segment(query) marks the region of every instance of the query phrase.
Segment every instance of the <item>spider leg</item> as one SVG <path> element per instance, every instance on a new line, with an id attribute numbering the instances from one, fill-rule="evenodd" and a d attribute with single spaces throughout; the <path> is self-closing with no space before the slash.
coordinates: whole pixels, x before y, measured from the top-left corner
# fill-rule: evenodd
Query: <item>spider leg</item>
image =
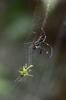
<path id="1" fill-rule="evenodd" d="M 51 45 L 46 42 L 43 43 L 45 44 L 49 47 L 51 51 L 50 58 L 53 56 L 53 49 Z M 48 54 L 48 51 L 45 53 Z"/>

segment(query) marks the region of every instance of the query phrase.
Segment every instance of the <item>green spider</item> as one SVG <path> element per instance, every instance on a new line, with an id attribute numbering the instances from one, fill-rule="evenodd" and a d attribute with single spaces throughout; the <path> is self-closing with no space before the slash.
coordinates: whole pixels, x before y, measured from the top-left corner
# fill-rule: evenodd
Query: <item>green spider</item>
<path id="1" fill-rule="evenodd" d="M 32 65 L 27 66 L 27 64 L 24 64 L 26 65 L 22 67 L 24 68 L 19 69 L 19 74 L 21 77 L 32 76 L 34 76 L 29 73 L 30 72 L 32 67 L 34 66 Z"/>

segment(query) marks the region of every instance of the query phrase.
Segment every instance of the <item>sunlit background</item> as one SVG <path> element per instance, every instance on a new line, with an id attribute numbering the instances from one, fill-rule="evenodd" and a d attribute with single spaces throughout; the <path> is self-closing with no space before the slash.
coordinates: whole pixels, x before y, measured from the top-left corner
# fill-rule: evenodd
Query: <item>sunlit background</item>
<path id="1" fill-rule="evenodd" d="M 0 100 L 66 100 L 66 1 L 64 0 L 0 0 Z M 41 27 L 45 30 L 47 38 L 47 42 L 53 47 L 53 54 L 52 58 L 46 57 L 46 55 L 41 54 L 41 55 L 35 51 L 35 53 L 33 50 L 32 57 L 32 64 L 34 64 L 34 68 L 32 70 L 33 78 L 29 77 L 21 80 L 22 81 L 15 81 L 18 76 L 18 72 L 19 68 L 20 68 L 27 63 L 28 57 L 28 46 L 29 48 L 30 44 L 23 44 L 25 43 L 32 42 L 35 36 L 40 34 L 41 32 Z"/>

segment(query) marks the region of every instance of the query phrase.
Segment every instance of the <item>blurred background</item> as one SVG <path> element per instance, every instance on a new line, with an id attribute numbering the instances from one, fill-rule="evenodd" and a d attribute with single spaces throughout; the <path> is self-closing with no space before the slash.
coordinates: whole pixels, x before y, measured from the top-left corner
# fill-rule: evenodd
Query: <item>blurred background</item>
<path id="1" fill-rule="evenodd" d="M 66 1 L 64 0 L 0 0 L 0 100 L 66 100 Z M 40 33 L 42 32 L 40 30 L 42 26 L 44 30 L 45 30 L 47 38 L 47 42 L 53 47 L 53 54 L 52 58 L 49 58 L 42 54 L 41 55 L 35 51 L 35 53 L 33 50 L 32 57 L 32 63 L 34 64 L 34 68 L 32 69 L 32 73 L 34 76 L 33 78 L 29 77 L 21 80 L 22 81 L 15 81 L 18 76 L 18 70 L 26 63 L 28 59 L 28 54 L 27 56 L 28 50 L 28 46 L 29 48 L 30 44 L 25 44 L 23 43 L 32 42 L 34 38 L 34 37 Z"/>

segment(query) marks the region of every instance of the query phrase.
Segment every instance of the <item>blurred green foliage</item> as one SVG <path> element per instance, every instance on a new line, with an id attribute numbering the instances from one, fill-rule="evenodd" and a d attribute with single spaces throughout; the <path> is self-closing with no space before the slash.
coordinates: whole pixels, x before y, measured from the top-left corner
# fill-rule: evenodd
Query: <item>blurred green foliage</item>
<path id="1" fill-rule="evenodd" d="M 1 29 L 3 34 L 2 35 L 3 39 L 4 37 L 4 42 L 6 40 L 10 41 L 8 40 L 13 41 L 17 40 L 21 39 L 19 40 L 23 39 L 26 35 L 29 37 L 29 33 L 30 34 L 32 30 L 33 22 L 32 23 L 33 19 L 33 10 L 35 6 L 34 3 L 33 3 L 29 0 L 25 1 L 27 0 L 14 0 L 10 1 L 4 2 L 6 6 L 5 11 L 2 13 L 4 13 L 0 19 L 2 20 L 1 26 L 2 28 Z M 3 22 L 3 26 L 2 24 Z"/>
<path id="2" fill-rule="evenodd" d="M 0 95 L 3 95 L 1 96 L 8 94 L 10 91 L 12 86 L 11 85 L 10 81 L 9 81 L 5 79 L 1 79 L 0 77 Z"/>
<path id="3" fill-rule="evenodd" d="M 27 39 L 28 38 L 32 30 L 32 18 L 31 17 L 26 15 L 26 16 L 19 17 L 12 22 L 14 23 L 10 23 L 12 24 L 8 26 L 5 31 L 6 35 L 6 39 L 7 38 L 10 40 L 15 40 L 22 39 L 26 38 L 26 34 L 27 35 Z"/>
<path id="4" fill-rule="evenodd" d="M 9 70 L 7 68 L 4 64 L 0 64 L 0 95 L 5 95 L 10 92 L 11 88 L 11 84 L 7 77 L 8 76 L 8 72 Z"/>

